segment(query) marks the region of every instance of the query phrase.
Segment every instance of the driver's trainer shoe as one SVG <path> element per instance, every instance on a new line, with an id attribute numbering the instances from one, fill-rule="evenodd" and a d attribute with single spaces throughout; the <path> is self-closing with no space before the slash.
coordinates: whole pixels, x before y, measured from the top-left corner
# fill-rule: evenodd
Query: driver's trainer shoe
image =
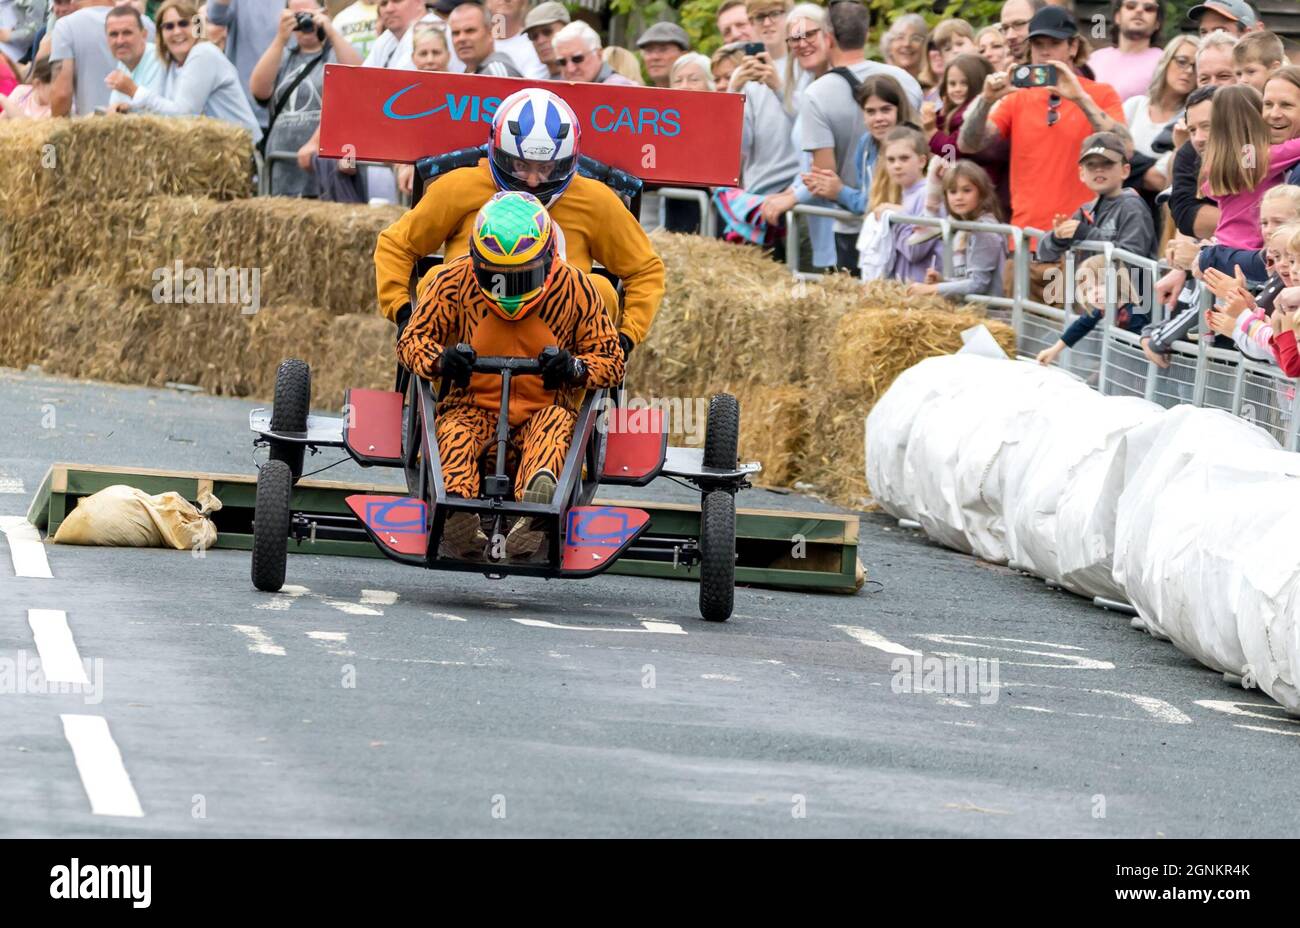
<path id="1" fill-rule="evenodd" d="M 488 540 L 482 528 L 479 516 L 471 512 L 455 512 L 446 519 L 438 556 L 462 559 L 481 559 Z"/>
<path id="2" fill-rule="evenodd" d="M 510 530 L 506 540 L 506 555 L 512 558 L 525 558 L 533 556 L 539 551 L 546 539 L 543 520 L 525 517 L 517 520 Z M 521 501 L 530 503 L 549 504 L 554 496 L 557 482 L 555 477 L 549 470 L 541 469 L 533 475 L 523 493 Z"/>

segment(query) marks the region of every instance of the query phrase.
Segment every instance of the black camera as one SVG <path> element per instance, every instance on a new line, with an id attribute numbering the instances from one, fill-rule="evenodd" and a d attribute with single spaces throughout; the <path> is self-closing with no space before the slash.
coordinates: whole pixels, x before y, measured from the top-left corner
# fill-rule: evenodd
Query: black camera
<path id="1" fill-rule="evenodd" d="M 296 31 L 309 32 L 314 31 L 316 27 L 312 14 L 308 12 L 295 12 Z"/>

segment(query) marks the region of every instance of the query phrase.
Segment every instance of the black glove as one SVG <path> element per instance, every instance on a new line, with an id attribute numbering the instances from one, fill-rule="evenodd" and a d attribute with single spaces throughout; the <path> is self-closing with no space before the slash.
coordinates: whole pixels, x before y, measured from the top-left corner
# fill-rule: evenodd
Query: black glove
<path id="1" fill-rule="evenodd" d="M 623 333 L 618 333 L 618 340 L 624 355 L 625 362 L 629 359 L 635 345 L 629 337 Z"/>
<path id="2" fill-rule="evenodd" d="M 542 380 L 544 389 L 554 391 L 565 385 L 576 385 L 585 382 L 587 372 L 585 364 L 564 349 L 548 348 L 539 353 L 538 360 L 541 365 Z"/>
<path id="3" fill-rule="evenodd" d="M 409 322 L 412 312 L 412 307 L 408 302 L 398 309 L 395 318 L 397 329 L 396 339 L 400 340 L 405 328 Z"/>
<path id="4" fill-rule="evenodd" d="M 445 349 L 440 357 L 440 374 L 462 389 L 468 386 L 473 372 L 472 368 L 476 358 L 476 353 L 473 348 L 466 344 L 462 343 L 451 348 Z"/>

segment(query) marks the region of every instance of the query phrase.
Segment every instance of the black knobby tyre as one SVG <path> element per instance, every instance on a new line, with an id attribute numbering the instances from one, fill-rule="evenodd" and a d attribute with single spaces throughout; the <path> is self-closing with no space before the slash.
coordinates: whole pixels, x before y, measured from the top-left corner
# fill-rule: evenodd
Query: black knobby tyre
<path id="1" fill-rule="evenodd" d="M 703 463 L 705 467 L 734 470 L 738 464 L 739 406 L 737 399 L 729 394 L 714 394 L 710 399 L 707 419 Z"/>
<path id="2" fill-rule="evenodd" d="M 699 607 L 702 618 L 711 621 L 726 621 L 732 613 L 734 602 L 735 570 L 735 508 L 734 495 L 724 490 L 715 490 L 704 494 L 701 505 L 700 542 L 701 555 Z"/>
<path id="3" fill-rule="evenodd" d="M 293 480 L 288 464 L 282 461 L 272 460 L 263 465 L 257 478 L 251 569 L 252 582 L 257 589 L 268 592 L 278 592 L 284 583 L 286 573 L 287 549 L 291 516 L 290 503 Z"/>
<path id="4" fill-rule="evenodd" d="M 306 432 L 311 394 L 311 374 L 309 365 L 303 361 L 295 359 L 282 360 L 277 372 L 270 430 L 282 432 Z M 288 444 L 271 441 L 269 459 L 273 461 L 282 461 L 289 466 L 293 479 L 297 480 L 302 475 L 305 446 L 301 444 Z"/>

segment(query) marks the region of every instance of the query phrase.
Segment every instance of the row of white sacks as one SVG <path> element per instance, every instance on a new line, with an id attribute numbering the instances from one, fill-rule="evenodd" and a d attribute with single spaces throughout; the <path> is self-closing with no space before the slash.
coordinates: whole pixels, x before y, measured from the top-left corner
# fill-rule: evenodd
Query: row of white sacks
<path id="1" fill-rule="evenodd" d="M 997 359 L 964 353 L 925 360 L 900 375 L 866 419 L 867 479 L 875 498 L 890 515 L 919 522 L 928 537 L 949 547 L 1033 573 L 1082 595 L 1130 601 L 1147 629 L 1215 670 L 1243 676 L 1293 712 L 1300 712 L 1300 456 L 1284 451 L 1265 430 L 1225 412 L 1183 405 L 1167 410 L 1139 398 L 1105 397 L 1068 373 L 1023 360 Z"/>

